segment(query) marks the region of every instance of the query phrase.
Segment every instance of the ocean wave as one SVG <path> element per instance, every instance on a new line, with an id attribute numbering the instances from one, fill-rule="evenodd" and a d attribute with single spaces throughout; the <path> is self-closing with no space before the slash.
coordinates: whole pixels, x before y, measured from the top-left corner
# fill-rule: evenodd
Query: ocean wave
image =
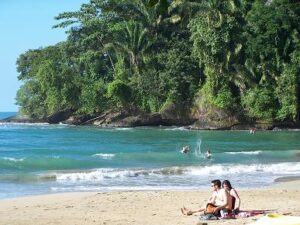
<path id="1" fill-rule="evenodd" d="M 233 154 L 231 155 L 240 154 L 253 155 L 257 155 L 262 153 L 262 151 L 245 151 L 241 152 L 225 152 L 225 154 Z"/>
<path id="2" fill-rule="evenodd" d="M 133 128 L 127 127 L 117 127 L 119 128 L 114 128 L 114 130 L 123 131 L 133 130 Z"/>
<path id="3" fill-rule="evenodd" d="M 275 164 L 266 164 L 236 165 L 232 164 L 224 165 L 224 164 L 196 167 L 174 167 L 151 169 L 99 169 L 91 171 L 81 171 L 70 173 L 57 173 L 55 178 L 59 181 L 80 181 L 95 180 L 128 178 L 145 177 L 158 176 L 156 177 L 173 176 L 194 176 L 205 177 L 209 175 L 213 176 L 214 175 L 222 176 L 227 175 L 232 175 L 236 174 L 237 176 L 251 174 L 262 174 L 285 175 L 289 174 L 291 175 L 300 173 L 300 163 L 279 163 Z"/>
<path id="4" fill-rule="evenodd" d="M 53 156 L 49 156 L 48 158 L 53 159 L 58 159 L 62 158 L 58 155 L 51 155 Z"/>
<path id="5" fill-rule="evenodd" d="M 187 169 L 188 173 L 192 174 L 193 175 L 204 176 L 210 174 L 223 175 L 238 174 L 236 175 L 243 174 L 260 173 L 283 174 L 299 174 L 300 172 L 300 165 L 299 161 L 298 163 L 292 162 L 294 163 L 287 163 L 265 164 L 252 164 L 248 165 L 240 164 L 236 165 L 232 164 L 224 165 L 222 164 L 209 166 L 199 167 L 192 167 Z"/>
<path id="6" fill-rule="evenodd" d="M 111 159 L 116 156 L 114 155 L 116 154 L 104 153 L 100 153 L 92 155 L 94 157 L 98 157 L 104 159 Z"/>
<path id="7" fill-rule="evenodd" d="M 190 129 L 186 127 L 174 127 L 172 128 L 165 128 L 165 130 L 174 131 L 190 131 Z"/>
<path id="8" fill-rule="evenodd" d="M 50 187 L 51 191 L 60 192 L 68 192 L 73 191 L 77 192 L 86 191 L 99 191 L 103 192 L 120 191 L 162 191 L 169 190 L 167 191 L 182 190 L 180 191 L 187 190 L 199 190 L 199 186 L 185 186 L 171 185 L 167 186 L 163 185 L 155 186 L 142 185 L 138 186 L 111 186 L 107 187 L 99 186 L 84 186 L 78 185 L 80 186 L 62 187 Z"/>
<path id="9" fill-rule="evenodd" d="M 87 180 L 101 180 L 105 179 L 124 178 L 147 176 L 168 176 L 172 175 L 174 176 L 179 175 L 183 175 L 186 171 L 187 170 L 183 167 L 168 167 L 170 168 L 148 169 L 123 169 L 125 170 L 119 169 L 99 169 L 92 171 L 81 171 L 72 173 L 56 174 L 57 180 L 68 180 L 72 181 Z"/>
<path id="10" fill-rule="evenodd" d="M 25 158 L 21 158 L 7 157 L 4 157 L 0 158 L 1 159 L 7 161 L 16 162 L 20 162 L 24 161 Z"/>
<path id="11" fill-rule="evenodd" d="M 91 170 L 71 171 L 59 171 L 47 172 L 40 174 L 30 174 L 24 175 L 20 174 L 12 175 L 4 175 L 0 176 L 0 180 L 16 181 L 21 182 L 55 181 L 63 184 L 66 183 L 75 183 L 80 182 L 76 186 L 82 183 L 83 185 L 92 182 L 117 185 L 121 183 L 125 185 L 128 184 L 137 184 L 138 187 L 145 185 L 145 181 L 152 183 L 150 186 L 164 185 L 169 184 L 173 187 L 176 182 L 180 186 L 186 186 L 183 184 L 187 183 L 187 187 L 194 184 L 189 182 L 196 179 L 198 181 L 205 180 L 215 177 L 230 177 L 231 179 L 240 177 L 251 177 L 255 176 L 259 177 L 272 178 L 289 175 L 300 175 L 300 162 L 295 163 L 258 164 L 244 165 L 225 164 L 191 167 L 173 167 L 150 169 L 118 169 L 104 168 Z"/>
<path id="12" fill-rule="evenodd" d="M 97 180 L 102 180 L 106 178 L 109 179 L 125 177 L 134 177 L 138 176 L 138 172 L 136 171 L 128 170 L 124 170 L 104 169 L 97 169 L 99 170 L 91 171 L 82 171 L 71 173 L 56 174 L 56 179 L 59 181 L 67 181 L 65 180 L 72 181 L 78 181 Z"/>

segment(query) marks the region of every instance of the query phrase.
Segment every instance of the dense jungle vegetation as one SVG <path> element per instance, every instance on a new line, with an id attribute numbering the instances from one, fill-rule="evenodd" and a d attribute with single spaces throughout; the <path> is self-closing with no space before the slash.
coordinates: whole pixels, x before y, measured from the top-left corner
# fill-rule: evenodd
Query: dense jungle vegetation
<path id="1" fill-rule="evenodd" d="M 169 1 L 128 0 L 90 0 L 89 4 L 83 4 L 77 12 L 64 12 L 56 17 L 57 21 L 56 29 L 67 29 L 67 40 L 52 46 L 29 50 L 19 56 L 17 63 L 18 77 L 23 83 L 17 94 L 16 100 L 22 112 L 34 118 L 44 118 L 56 112 L 71 109 L 76 114 L 100 114 L 108 110 L 123 110 L 130 113 L 142 113 L 161 112 L 173 104 L 184 106 L 191 109 L 205 104 L 232 113 L 240 113 L 246 118 L 257 120 L 288 121 L 299 122 L 300 86 L 300 3 L 295 0 L 178 0 Z"/>

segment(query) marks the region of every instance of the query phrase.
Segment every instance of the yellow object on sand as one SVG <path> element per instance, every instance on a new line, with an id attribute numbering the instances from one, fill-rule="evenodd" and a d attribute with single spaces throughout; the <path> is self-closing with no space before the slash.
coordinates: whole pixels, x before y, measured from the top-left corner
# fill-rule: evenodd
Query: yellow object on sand
<path id="1" fill-rule="evenodd" d="M 300 225 L 300 217 L 298 216 L 287 216 L 276 214 L 267 214 L 267 215 L 263 217 L 252 223 L 248 224 L 249 225 Z"/>

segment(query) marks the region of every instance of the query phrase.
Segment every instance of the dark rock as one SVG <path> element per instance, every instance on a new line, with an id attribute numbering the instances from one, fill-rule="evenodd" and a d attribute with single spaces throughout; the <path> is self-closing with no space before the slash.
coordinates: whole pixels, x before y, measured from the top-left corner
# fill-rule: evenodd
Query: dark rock
<path id="1" fill-rule="evenodd" d="M 35 119 L 25 116 L 15 115 L 17 116 L 13 116 L 0 120 L 0 122 L 11 123 L 39 123 L 46 122 L 45 120 L 41 119 Z"/>
<path id="2" fill-rule="evenodd" d="M 226 110 L 220 109 L 207 103 L 202 99 L 200 97 L 196 104 L 192 107 L 192 112 L 191 117 L 193 117 L 196 121 L 191 127 L 194 129 L 231 129 L 231 127 L 235 126 L 240 123 L 238 117 L 238 115 L 234 115 Z"/>
<path id="3" fill-rule="evenodd" d="M 157 113 L 153 114 L 144 114 L 136 116 L 130 116 L 123 119 L 122 121 L 126 126 L 130 126 L 134 127 L 139 126 L 155 126 L 164 125 L 163 122 L 161 115 Z"/>
<path id="4" fill-rule="evenodd" d="M 66 109 L 68 110 L 63 110 L 55 113 L 47 117 L 46 120 L 49 123 L 57 123 L 67 120 L 74 112 L 74 110 L 70 109 Z"/>
<path id="5" fill-rule="evenodd" d="M 162 120 L 162 124 L 160 125 L 164 125 L 173 126 L 171 125 L 180 126 L 184 126 L 191 125 L 194 121 L 195 123 L 196 119 L 191 117 L 190 114 L 190 107 L 180 104 L 176 104 L 171 102 L 166 106 L 165 106 L 161 113 Z"/>
<path id="6" fill-rule="evenodd" d="M 89 114 L 85 115 L 73 115 L 71 116 L 66 120 L 62 122 L 66 124 L 79 125 L 90 124 L 90 122 L 88 121 L 94 120 L 92 119 L 97 118 L 97 115 L 94 115 Z"/>

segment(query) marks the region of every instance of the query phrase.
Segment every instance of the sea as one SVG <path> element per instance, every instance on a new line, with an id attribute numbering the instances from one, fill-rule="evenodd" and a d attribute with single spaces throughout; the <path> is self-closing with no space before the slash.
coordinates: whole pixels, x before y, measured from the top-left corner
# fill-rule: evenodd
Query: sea
<path id="1" fill-rule="evenodd" d="M 209 190 L 210 181 L 216 179 L 229 179 L 235 188 L 261 188 L 273 186 L 275 178 L 300 175 L 300 130 L 257 131 L 254 135 L 245 130 L 235 131 L 191 130 L 180 127 L 150 127 L 128 128 L 102 128 L 87 126 L 77 126 L 61 124 L 54 125 L 45 123 L 29 124 L 1 122 L 0 127 L 0 199 L 23 196 L 67 192 L 78 192 L 90 191 L 105 192 L 109 191 L 178 190 Z M 180 152 L 181 148 L 186 145 L 190 146 L 190 151 L 187 155 Z M 0 113 L 0 119 L 16 114 L 14 113 Z M 205 158 L 205 153 L 209 149 L 212 154 L 210 159 Z"/>

